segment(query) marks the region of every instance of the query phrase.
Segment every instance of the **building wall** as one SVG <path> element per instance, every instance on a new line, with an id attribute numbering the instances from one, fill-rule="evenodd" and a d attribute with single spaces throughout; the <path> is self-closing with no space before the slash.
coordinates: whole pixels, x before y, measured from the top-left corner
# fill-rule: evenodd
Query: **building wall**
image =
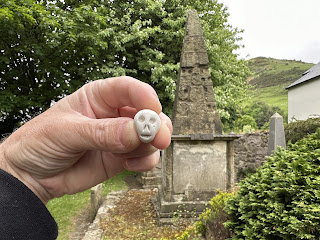
<path id="1" fill-rule="evenodd" d="M 292 121 L 292 118 L 299 120 L 304 120 L 308 119 L 311 115 L 315 114 L 320 115 L 320 77 L 296 86 L 289 89 L 288 94 L 288 122 Z"/>

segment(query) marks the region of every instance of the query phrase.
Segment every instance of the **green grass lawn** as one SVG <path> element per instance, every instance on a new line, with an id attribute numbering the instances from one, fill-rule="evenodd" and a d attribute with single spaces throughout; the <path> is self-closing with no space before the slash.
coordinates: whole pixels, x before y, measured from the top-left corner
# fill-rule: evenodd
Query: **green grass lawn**
<path id="1" fill-rule="evenodd" d="M 251 98 L 252 96 L 252 101 L 257 102 L 264 102 L 271 106 L 276 106 L 280 107 L 287 116 L 288 112 L 288 102 L 287 91 L 284 86 L 272 86 L 274 87 L 269 87 L 258 89 L 253 90 L 250 92 Z"/>
<path id="2" fill-rule="evenodd" d="M 73 195 L 66 195 L 62 197 L 51 200 L 47 205 L 48 209 L 58 224 L 59 232 L 58 240 L 64 240 L 68 239 L 68 235 L 73 231 L 73 227 L 72 223 L 73 219 L 85 209 L 89 207 L 90 203 L 90 194 L 91 196 L 90 190 L 89 190 Z M 125 190 L 127 187 L 124 178 L 134 173 L 126 171 L 122 173 L 103 183 L 103 194 L 106 195 L 113 191 Z"/>

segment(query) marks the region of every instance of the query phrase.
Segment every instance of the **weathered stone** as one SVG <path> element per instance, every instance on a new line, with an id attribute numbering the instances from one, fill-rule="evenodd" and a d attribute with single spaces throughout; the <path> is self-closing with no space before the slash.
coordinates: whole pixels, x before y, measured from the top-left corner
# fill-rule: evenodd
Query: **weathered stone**
<path id="1" fill-rule="evenodd" d="M 268 149 L 267 155 L 269 156 L 270 155 L 279 147 L 286 149 L 285 135 L 284 130 L 283 120 L 282 116 L 277 113 L 275 113 L 270 119 L 270 128 L 269 132 Z"/>
<path id="2" fill-rule="evenodd" d="M 213 86 L 209 69 L 209 62 L 200 21 L 196 11 L 190 10 L 187 16 L 187 22 L 181 58 L 180 68 L 177 85 L 175 103 L 174 101 L 173 120 L 174 134 L 186 134 L 201 133 L 222 134 L 222 126 L 219 114 L 216 108 Z M 189 121 L 185 121 L 187 117 L 192 119 Z M 188 108 L 183 108 L 180 106 L 185 106 L 188 105 Z M 201 125 L 199 122 L 197 119 L 201 119 Z"/>
<path id="3" fill-rule="evenodd" d="M 190 86 L 186 85 L 181 85 L 179 88 L 179 97 L 181 101 L 188 101 L 190 100 L 189 96 L 190 98 Z"/>
<path id="4" fill-rule="evenodd" d="M 226 150 L 227 144 L 225 141 L 209 141 L 204 143 L 197 141 L 190 142 L 182 141 L 176 142 L 175 147 L 179 149 L 179 151 L 175 151 L 173 157 L 175 160 L 173 163 L 173 189 L 176 194 L 184 193 L 190 184 L 198 191 L 208 191 L 212 189 L 216 189 L 227 190 L 227 155 L 226 157 L 227 149 Z"/>
<path id="5" fill-rule="evenodd" d="M 177 85 L 173 113 L 173 134 L 170 145 L 163 154 L 162 169 L 162 183 L 159 187 L 158 203 L 159 215 L 162 218 L 172 217 L 176 211 L 180 211 L 184 212 L 185 216 L 192 217 L 192 212 L 199 214 L 205 209 L 210 199 L 217 194 L 218 190 L 229 190 L 233 188 L 235 176 L 234 163 L 234 147 L 233 140 L 239 137 L 235 135 L 222 135 L 222 126 L 219 114 L 217 110 L 213 86 L 211 79 L 209 68 L 209 63 L 202 32 L 201 24 L 196 12 L 192 10 L 188 12 L 184 43 L 182 51 L 180 68 Z"/>
<path id="6" fill-rule="evenodd" d="M 264 132 L 259 133 L 248 133 L 242 136 L 234 141 L 234 145 L 235 157 L 234 155 L 235 163 L 235 181 L 238 182 L 246 176 L 246 174 L 254 171 L 263 164 L 266 159 L 268 138 L 268 133 Z"/>
<path id="7" fill-rule="evenodd" d="M 125 193 L 127 191 L 118 191 L 116 192 L 112 192 L 107 195 L 100 207 L 94 219 L 94 220 L 88 228 L 82 240 L 101 240 L 103 237 L 103 231 L 101 228 L 101 221 L 104 219 L 108 219 L 110 216 L 110 210 L 114 208 L 116 204 Z"/>
<path id="8" fill-rule="evenodd" d="M 90 220 L 93 221 L 100 206 L 102 202 L 102 183 L 97 185 L 96 186 L 91 188 L 91 199 L 90 216 Z"/>

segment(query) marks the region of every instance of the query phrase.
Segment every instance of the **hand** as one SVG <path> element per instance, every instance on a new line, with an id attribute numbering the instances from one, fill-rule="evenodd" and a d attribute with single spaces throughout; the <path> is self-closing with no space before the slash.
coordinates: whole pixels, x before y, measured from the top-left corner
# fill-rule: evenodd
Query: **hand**
<path id="1" fill-rule="evenodd" d="M 128 76 L 95 81 L 85 85 L 75 93 L 61 100 L 48 110 L 25 124 L 14 133 L 0 145 L 0 166 L 23 182 L 45 203 L 50 199 L 68 194 L 73 194 L 87 189 L 110 178 L 125 169 L 136 171 L 144 171 L 152 169 L 159 161 L 159 149 L 165 149 L 170 143 L 172 131 L 172 125 L 170 119 L 161 112 L 162 108 L 156 93 L 152 87 Z M 141 109 L 150 109 L 158 113 L 162 121 L 161 128 L 153 141 L 149 144 L 141 143 L 133 124 L 133 116 Z"/>

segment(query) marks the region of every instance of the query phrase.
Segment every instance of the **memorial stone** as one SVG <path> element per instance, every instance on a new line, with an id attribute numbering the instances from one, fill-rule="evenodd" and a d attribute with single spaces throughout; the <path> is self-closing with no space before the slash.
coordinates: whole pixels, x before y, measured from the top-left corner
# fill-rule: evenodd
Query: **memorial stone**
<path id="1" fill-rule="evenodd" d="M 180 68 L 177 84 L 173 113 L 173 134 L 170 145 L 164 152 L 162 162 L 162 181 L 159 199 L 160 204 L 159 208 L 160 218 L 171 218 L 177 210 L 181 211 L 188 215 L 202 212 L 205 208 L 209 200 L 217 193 L 218 189 L 225 191 L 232 188 L 234 183 L 234 155 L 233 140 L 239 136 L 233 135 L 222 135 L 222 126 L 219 114 L 217 110 L 213 87 L 209 67 L 209 62 L 201 25 L 197 12 L 194 10 L 188 10 L 185 34 L 182 50 Z"/>
<path id="2" fill-rule="evenodd" d="M 213 85 L 209 69 L 209 62 L 201 25 L 197 12 L 194 10 L 189 10 L 187 17 L 187 21 L 181 57 L 180 68 L 177 84 L 173 113 L 173 135 L 200 134 L 222 134 L 222 126 L 219 114 L 216 107 L 216 103 L 213 89 Z"/>
<path id="3" fill-rule="evenodd" d="M 270 127 L 268 143 L 268 148 L 267 155 L 269 156 L 278 148 L 276 147 L 281 147 L 285 149 L 286 149 L 286 145 L 284 129 L 283 120 L 282 116 L 277 113 L 275 113 L 270 119 Z"/>

